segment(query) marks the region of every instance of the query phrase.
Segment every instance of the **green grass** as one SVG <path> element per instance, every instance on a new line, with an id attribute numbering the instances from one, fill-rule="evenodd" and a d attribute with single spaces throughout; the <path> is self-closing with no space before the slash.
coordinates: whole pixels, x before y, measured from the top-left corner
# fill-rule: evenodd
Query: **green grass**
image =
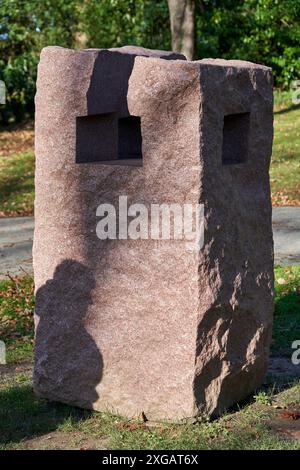
<path id="1" fill-rule="evenodd" d="M 0 157 L 0 216 L 10 216 L 29 215 L 33 214 L 34 190 L 34 156 L 33 152 L 27 152 L 4 157 Z"/>
<path id="2" fill-rule="evenodd" d="M 127 421 L 117 416 L 115 417 L 105 414 L 101 416 L 94 413 L 86 420 L 78 421 L 71 426 L 65 423 L 61 424 L 60 429 L 70 430 L 74 427 L 83 432 L 92 434 L 96 437 L 110 436 L 109 445 L 111 449 L 154 449 L 160 450 L 217 449 L 281 449 L 300 448 L 300 443 L 296 444 L 281 438 L 269 429 L 268 422 L 273 413 L 268 406 L 264 406 L 259 403 L 253 403 L 246 406 L 238 412 L 227 414 L 218 420 L 212 421 L 205 420 L 192 424 L 177 425 L 171 424 L 162 424 L 150 429 L 140 423 Z M 299 385 L 296 385 L 291 395 L 296 397 L 300 390 Z"/>
<path id="3" fill-rule="evenodd" d="M 300 266 L 293 266 L 283 267 L 277 266 L 275 269 L 275 307 L 274 318 L 273 335 L 272 354 L 284 356 L 285 355 L 290 357 L 292 353 L 291 345 L 294 340 L 300 339 Z"/>
<path id="4" fill-rule="evenodd" d="M 273 204 L 287 205 L 291 204 L 296 205 L 300 205 L 300 184 L 299 180 L 300 162 L 300 106 L 293 105 L 290 92 L 275 92 L 274 134 L 273 151 L 270 173 L 271 184 Z"/>
<path id="5" fill-rule="evenodd" d="M 0 339 L 5 341 L 7 352 L 7 363 L 15 362 L 32 357 L 33 351 L 33 322 L 34 300 L 34 294 L 33 279 L 28 276 L 21 278 L 12 278 L 8 280 L 0 280 Z"/>
<path id="6" fill-rule="evenodd" d="M 300 205 L 300 185 L 299 181 L 300 147 L 300 106 L 294 106 L 292 102 L 291 93 L 275 91 L 274 137 L 273 152 L 270 173 L 273 204 L 286 205 Z M 29 215 L 33 214 L 34 188 L 34 151 L 28 151 L 28 144 L 26 144 L 26 152 L 21 152 L 22 144 L 20 144 L 18 153 L 8 156 L 0 156 L 0 216 L 8 216 Z M 14 139 L 18 139 L 16 134 Z"/>
<path id="7" fill-rule="evenodd" d="M 1 383 L 0 388 L 0 449 L 11 447 L 14 443 L 19 443 L 26 437 L 32 437 L 56 430 L 60 423 L 67 422 L 71 419 L 75 422 L 77 416 L 82 419 L 87 412 L 61 404 L 50 405 L 46 400 L 38 399 L 33 392 L 28 375 L 24 374 L 17 374 L 17 375 Z"/>
<path id="8" fill-rule="evenodd" d="M 72 440 L 79 436 L 84 440 L 88 440 L 90 446 L 97 448 L 97 442 L 105 441 L 107 449 L 142 449 L 165 450 L 212 449 L 300 449 L 300 443 L 283 437 L 270 427 L 270 421 L 276 412 L 270 403 L 284 404 L 299 397 L 300 389 L 300 384 L 295 385 L 287 391 L 270 395 L 267 401 L 256 400 L 256 402 L 247 405 L 238 411 L 227 414 L 215 421 L 204 420 L 193 424 L 173 424 L 161 423 L 152 428 L 135 420 L 127 420 L 117 415 L 109 413 L 100 413 L 74 408 L 61 404 L 48 402 L 35 396 L 27 377 L 23 373 L 0 385 L 0 449 L 19 449 L 26 448 L 26 438 L 35 439 L 38 447 L 40 436 L 47 433 L 58 433 L 70 436 L 68 447 L 72 446 Z"/>

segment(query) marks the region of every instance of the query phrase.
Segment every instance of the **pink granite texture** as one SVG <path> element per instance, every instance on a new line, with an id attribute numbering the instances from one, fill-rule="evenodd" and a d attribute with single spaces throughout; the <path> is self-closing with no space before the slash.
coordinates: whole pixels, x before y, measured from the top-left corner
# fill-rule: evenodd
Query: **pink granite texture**
<path id="1" fill-rule="evenodd" d="M 188 419 L 202 413 L 217 415 L 252 392 L 261 382 L 266 370 L 271 336 L 273 307 L 273 250 L 269 174 L 273 129 L 272 73 L 269 68 L 247 62 L 209 59 L 191 62 L 176 54 L 130 47 L 107 50 L 71 50 L 58 47 L 48 47 L 42 50 L 38 71 L 36 103 L 36 180 L 34 262 L 36 293 L 36 348 L 34 387 L 38 396 L 96 410 L 112 410 L 127 416 L 137 416 L 143 411 L 148 419 Z M 118 204 L 119 195 L 128 195 L 128 203 L 179 203 L 204 203 L 205 225 L 204 247 L 199 251 L 188 251 L 184 240 L 100 240 L 96 234 L 96 208 L 102 203 Z M 137 126 L 140 118 L 142 157 L 129 139 L 118 158 L 117 132 L 118 120 L 134 116 L 136 120 L 123 121 L 126 134 L 127 124 Z"/>

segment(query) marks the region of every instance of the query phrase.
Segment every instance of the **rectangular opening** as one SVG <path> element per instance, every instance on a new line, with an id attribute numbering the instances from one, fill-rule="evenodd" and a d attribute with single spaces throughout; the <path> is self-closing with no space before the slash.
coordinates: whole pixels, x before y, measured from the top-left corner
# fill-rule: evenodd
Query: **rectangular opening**
<path id="1" fill-rule="evenodd" d="M 238 164 L 246 162 L 248 155 L 249 136 L 250 120 L 250 112 L 245 113 L 232 114 L 224 116 L 223 136 L 222 153 L 222 163 L 225 165 Z"/>
<path id="2" fill-rule="evenodd" d="M 122 160 L 135 159 L 142 159 L 142 145 L 141 126 L 141 122 L 140 117 L 134 116 L 130 116 L 125 118 L 120 118 L 118 121 L 118 159 Z"/>
<path id="3" fill-rule="evenodd" d="M 115 113 L 108 113 L 104 114 L 78 117 L 76 119 L 76 163 L 87 163 L 113 160 L 117 158 L 117 119 Z"/>
<path id="4" fill-rule="evenodd" d="M 76 163 L 87 163 L 98 162 L 104 164 L 117 164 L 138 166 L 142 164 L 142 147 L 141 124 L 140 117 L 134 116 L 119 118 L 116 113 L 108 113 L 104 114 L 76 117 Z"/>

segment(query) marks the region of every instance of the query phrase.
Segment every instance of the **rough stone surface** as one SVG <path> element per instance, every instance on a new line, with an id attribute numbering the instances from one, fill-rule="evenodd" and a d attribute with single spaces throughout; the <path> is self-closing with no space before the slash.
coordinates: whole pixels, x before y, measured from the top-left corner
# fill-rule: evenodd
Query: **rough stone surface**
<path id="1" fill-rule="evenodd" d="M 47 398 L 99 410 L 110 409 L 132 417 L 143 412 L 151 419 L 177 419 L 193 417 L 200 412 L 216 414 L 245 397 L 260 383 L 266 370 L 272 323 L 273 255 L 270 194 L 268 173 L 272 141 L 272 77 L 270 69 L 245 62 L 209 60 L 190 62 L 172 54 L 130 48 L 76 51 L 50 46 L 42 51 L 38 72 L 36 103 L 36 172 L 35 231 L 33 255 L 36 290 L 36 351 L 34 386 L 37 393 Z M 96 235 L 96 208 L 102 203 L 118 204 L 119 195 L 128 195 L 128 204 L 137 203 L 203 203 L 205 207 L 205 242 L 200 252 L 186 250 L 186 240 L 99 240 Z M 77 163 L 79 119 L 105 113 L 112 121 L 134 115 L 141 119 L 142 159 L 118 160 L 114 132 L 105 139 L 101 133 L 102 117 L 97 123 L 97 132 L 108 150 L 115 146 L 107 161 Z M 227 154 L 231 144 L 234 156 L 232 162 Z M 87 138 L 87 155 L 94 149 Z M 243 161 L 237 162 L 242 149 Z M 231 115 L 241 114 L 241 121 Z"/>

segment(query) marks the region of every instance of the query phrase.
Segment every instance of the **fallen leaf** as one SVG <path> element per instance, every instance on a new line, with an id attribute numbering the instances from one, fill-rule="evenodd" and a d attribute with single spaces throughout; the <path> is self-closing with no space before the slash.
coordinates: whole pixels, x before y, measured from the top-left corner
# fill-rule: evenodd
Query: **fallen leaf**
<path id="1" fill-rule="evenodd" d="M 300 417 L 300 411 L 296 410 L 286 410 L 282 412 L 281 411 L 280 416 L 283 418 L 285 418 L 294 420 L 298 420 Z"/>

